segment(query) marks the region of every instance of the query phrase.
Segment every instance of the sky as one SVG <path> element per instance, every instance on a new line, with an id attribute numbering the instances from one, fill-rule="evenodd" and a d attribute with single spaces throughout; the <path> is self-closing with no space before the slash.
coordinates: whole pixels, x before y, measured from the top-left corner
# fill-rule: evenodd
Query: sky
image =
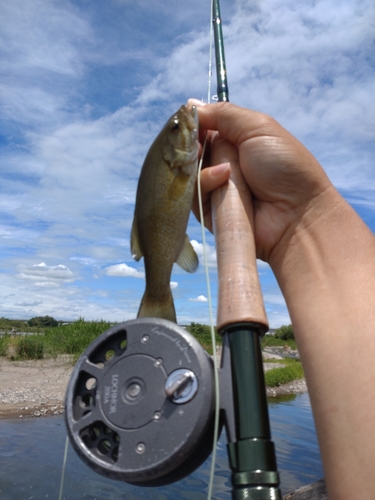
<path id="1" fill-rule="evenodd" d="M 48 315 L 60 320 L 105 320 L 117 322 L 135 318 L 145 286 L 143 260 L 135 263 L 130 252 L 130 236 L 138 177 L 146 152 L 169 116 L 191 97 L 207 100 L 210 15 L 209 0 L 107 0 L 103 2 L 92 0 L 13 0 L 0 3 L 0 316 L 17 319 Z M 370 0 L 258 0 L 220 0 L 230 97 L 236 104 L 270 114 L 308 147 L 321 163 L 336 187 L 375 233 L 375 103 L 375 4 Z M 171 279 L 179 324 L 209 321 L 204 268 L 201 263 L 197 272 L 190 275 L 175 265 Z M 257 262 L 267 315 L 271 329 L 290 323 L 289 312 L 269 265 Z M 206 233 L 214 313 L 216 309 L 217 274 L 214 237 Z M 202 262 L 202 239 L 200 226 L 192 215 L 187 232 Z"/>

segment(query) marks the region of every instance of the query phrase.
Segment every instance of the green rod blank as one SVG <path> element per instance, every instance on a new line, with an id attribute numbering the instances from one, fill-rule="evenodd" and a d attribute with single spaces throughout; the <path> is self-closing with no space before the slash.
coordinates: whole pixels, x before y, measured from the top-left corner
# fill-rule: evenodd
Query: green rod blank
<path id="1" fill-rule="evenodd" d="M 215 46 L 216 71 L 217 77 L 217 90 L 218 100 L 222 102 L 229 101 L 229 94 L 227 82 L 227 76 L 225 59 L 223 35 L 222 32 L 222 24 L 220 12 L 219 0 L 213 0 L 213 10 L 212 14 L 214 34 Z"/>

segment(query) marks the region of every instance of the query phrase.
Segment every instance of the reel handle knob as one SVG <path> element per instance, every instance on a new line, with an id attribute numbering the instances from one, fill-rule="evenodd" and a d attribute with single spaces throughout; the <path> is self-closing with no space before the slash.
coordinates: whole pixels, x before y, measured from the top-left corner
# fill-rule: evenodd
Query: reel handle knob
<path id="1" fill-rule="evenodd" d="M 179 369 L 172 373 L 168 378 L 165 386 L 165 390 L 167 398 L 171 401 L 175 403 L 180 404 L 184 403 L 192 399 L 196 393 L 198 389 L 197 381 L 195 375 L 192 371 L 183 369 Z"/>

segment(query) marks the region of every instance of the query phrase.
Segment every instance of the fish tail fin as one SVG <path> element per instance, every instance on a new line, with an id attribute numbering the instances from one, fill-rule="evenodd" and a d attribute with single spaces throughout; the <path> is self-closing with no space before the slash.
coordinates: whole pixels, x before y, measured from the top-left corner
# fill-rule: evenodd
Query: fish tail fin
<path id="1" fill-rule="evenodd" d="M 161 318 L 169 320 L 173 322 L 177 323 L 177 321 L 173 299 L 172 293 L 170 291 L 167 297 L 163 300 L 157 299 L 149 294 L 146 290 L 143 296 L 137 317 L 150 317 Z"/>

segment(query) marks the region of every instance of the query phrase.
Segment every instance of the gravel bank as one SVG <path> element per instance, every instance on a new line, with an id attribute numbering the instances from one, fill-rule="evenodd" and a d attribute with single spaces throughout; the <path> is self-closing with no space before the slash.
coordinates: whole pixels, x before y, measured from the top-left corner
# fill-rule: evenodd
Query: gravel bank
<path id="1" fill-rule="evenodd" d="M 283 497 L 283 500 L 328 500 L 328 495 L 326 487 L 325 479 L 320 479 L 320 480 L 307 486 L 302 487 L 298 489 L 294 492 L 287 495 Z"/>
<path id="2" fill-rule="evenodd" d="M 54 359 L 50 359 L 34 361 L 11 361 L 0 356 L 0 418 L 8 418 L 32 416 L 38 417 L 43 416 L 57 415 L 63 413 L 65 392 L 73 368 L 71 355 L 61 355 Z M 307 390 L 306 381 L 302 379 L 274 388 L 267 388 L 267 396 L 274 397 L 285 394 L 302 393 Z M 282 359 L 276 352 L 263 353 L 265 358 Z M 283 366 L 265 362 L 264 366 L 265 370 Z"/>
<path id="3" fill-rule="evenodd" d="M 56 415 L 63 413 L 65 392 L 73 368 L 71 356 L 63 355 L 53 359 L 30 361 L 13 361 L 0 357 L 0 418 L 12 418 L 16 417 Z"/>

